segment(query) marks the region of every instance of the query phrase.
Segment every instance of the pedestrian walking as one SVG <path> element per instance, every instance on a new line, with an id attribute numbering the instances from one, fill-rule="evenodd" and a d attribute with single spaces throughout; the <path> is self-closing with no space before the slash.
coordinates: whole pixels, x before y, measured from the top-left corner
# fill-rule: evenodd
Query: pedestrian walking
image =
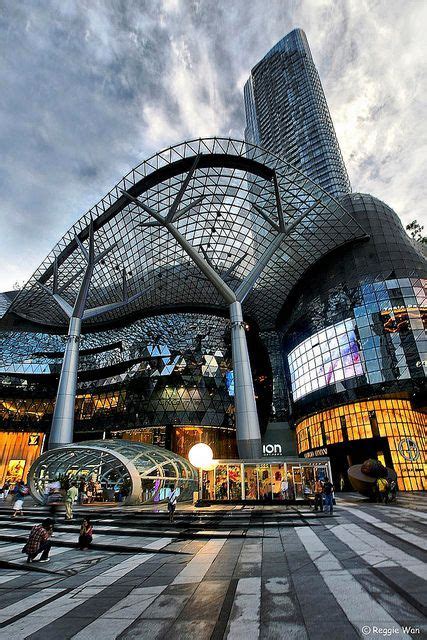
<path id="1" fill-rule="evenodd" d="M 10 484 L 7 480 L 3 485 L 3 499 L 5 502 L 9 494 L 10 488 Z"/>
<path id="2" fill-rule="evenodd" d="M 334 487 L 327 477 L 325 477 L 323 488 L 324 508 L 325 512 L 332 516 L 333 514 L 333 495 Z"/>
<path id="3" fill-rule="evenodd" d="M 168 505 L 169 519 L 170 523 L 174 523 L 174 515 L 176 508 L 177 503 L 179 494 L 179 490 L 177 486 L 175 486 L 168 498 Z"/>
<path id="4" fill-rule="evenodd" d="M 72 483 L 66 493 L 65 502 L 66 520 L 73 520 L 73 504 L 78 494 L 78 490 L 76 484 Z"/>
<path id="5" fill-rule="evenodd" d="M 86 490 L 86 483 L 84 478 L 83 477 L 80 479 L 78 491 L 78 501 L 80 505 L 84 504 L 85 503 L 87 499 Z"/>
<path id="6" fill-rule="evenodd" d="M 45 485 L 43 492 L 43 505 L 46 506 L 48 505 L 49 501 L 49 497 L 52 490 L 52 486 L 50 482 L 47 482 Z"/>
<path id="7" fill-rule="evenodd" d="M 80 531 L 78 543 L 78 548 L 81 550 L 87 550 L 92 542 L 93 536 L 93 527 L 89 517 L 85 517 L 81 526 Z"/>
<path id="8" fill-rule="evenodd" d="M 34 561 L 37 555 L 41 554 L 40 562 L 49 562 L 49 554 L 51 547 L 51 543 L 49 539 L 52 535 L 53 531 L 53 521 L 49 518 L 47 518 L 39 525 L 34 526 L 31 531 L 27 542 L 22 550 L 23 552 L 27 554 L 27 563 L 30 563 Z"/>
<path id="9" fill-rule="evenodd" d="M 320 508 L 320 512 L 323 512 L 323 484 L 320 478 L 318 477 L 317 477 L 315 482 L 314 493 L 314 509 L 316 513 Z"/>
<path id="10" fill-rule="evenodd" d="M 24 499 L 28 495 L 29 491 L 28 487 L 27 487 L 22 479 L 16 485 L 13 491 L 15 498 L 13 509 L 13 513 L 12 518 L 16 518 L 18 515 L 22 517 L 24 515 L 23 510 Z"/>

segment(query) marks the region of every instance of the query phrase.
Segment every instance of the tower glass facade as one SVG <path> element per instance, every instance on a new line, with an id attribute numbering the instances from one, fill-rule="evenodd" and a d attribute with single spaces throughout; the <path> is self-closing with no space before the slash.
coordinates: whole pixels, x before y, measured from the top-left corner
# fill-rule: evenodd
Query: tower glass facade
<path id="1" fill-rule="evenodd" d="M 245 139 L 274 152 L 303 172 L 335 197 L 341 196 L 350 192 L 350 185 L 319 76 L 312 57 L 305 33 L 300 29 L 295 29 L 276 44 L 253 69 L 244 89 L 246 120 Z"/>

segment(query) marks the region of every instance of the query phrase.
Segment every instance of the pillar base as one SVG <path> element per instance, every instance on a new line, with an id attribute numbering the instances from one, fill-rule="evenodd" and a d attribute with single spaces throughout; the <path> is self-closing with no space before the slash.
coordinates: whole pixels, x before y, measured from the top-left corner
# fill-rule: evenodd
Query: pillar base
<path id="1" fill-rule="evenodd" d="M 249 439 L 243 440 L 237 439 L 237 443 L 239 458 L 247 460 L 258 459 L 262 457 L 262 446 L 261 439 Z"/>
<path id="2" fill-rule="evenodd" d="M 47 449 L 50 450 L 56 449 L 57 448 L 61 448 L 67 445 L 72 443 L 51 442 L 49 441 Z"/>

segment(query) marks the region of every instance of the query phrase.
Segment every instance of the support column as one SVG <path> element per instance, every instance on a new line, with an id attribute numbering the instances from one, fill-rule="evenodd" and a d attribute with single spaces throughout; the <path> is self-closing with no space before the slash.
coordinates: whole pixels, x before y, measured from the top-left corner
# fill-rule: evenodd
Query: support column
<path id="1" fill-rule="evenodd" d="M 252 377 L 241 304 L 239 301 L 234 301 L 230 306 L 232 358 L 233 362 L 236 435 L 239 457 L 243 459 L 253 459 L 262 457 L 261 438 Z"/>
<path id="2" fill-rule="evenodd" d="M 82 318 L 71 317 L 60 377 L 56 401 L 49 440 L 48 449 L 56 448 L 73 442 L 73 437 L 75 402 L 77 383 L 79 347 L 81 332 Z"/>

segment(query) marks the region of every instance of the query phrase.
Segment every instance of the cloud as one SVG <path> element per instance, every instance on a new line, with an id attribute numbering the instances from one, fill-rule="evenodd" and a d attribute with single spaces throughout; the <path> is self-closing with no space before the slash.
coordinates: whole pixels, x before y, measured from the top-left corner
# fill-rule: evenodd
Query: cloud
<path id="1" fill-rule="evenodd" d="M 0 175 L 0 290 L 10 289 L 15 280 L 26 280 L 62 234 L 130 168 L 161 148 L 198 136 L 222 135 L 242 138 L 244 126 L 242 88 L 251 68 L 284 35 L 297 25 L 306 31 L 325 91 L 354 190 L 373 193 L 395 208 L 405 221 L 425 219 L 423 204 L 426 198 L 424 178 L 426 153 L 425 114 L 425 77 L 427 4 L 413 0 L 356 1 L 310 0 L 300 2 L 277 0 L 218 0 L 84 0 L 60 3 L 5 0 L 0 18 L 0 141 L 2 152 Z"/>

